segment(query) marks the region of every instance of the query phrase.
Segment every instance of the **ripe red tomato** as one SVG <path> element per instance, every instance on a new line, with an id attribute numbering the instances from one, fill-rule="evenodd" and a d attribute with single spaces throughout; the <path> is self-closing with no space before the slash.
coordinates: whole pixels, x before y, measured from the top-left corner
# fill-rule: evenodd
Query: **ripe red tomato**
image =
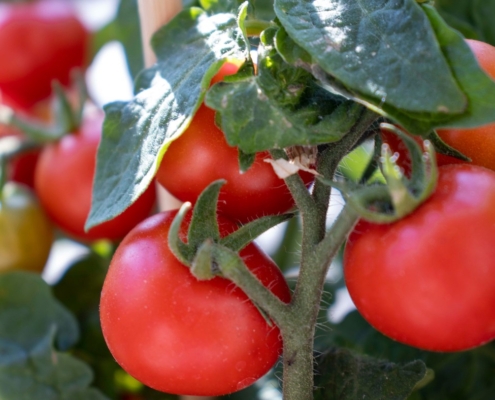
<path id="1" fill-rule="evenodd" d="M 294 206 L 294 202 L 290 193 L 283 180 L 275 174 L 271 165 L 263 161 L 271 156 L 266 152 L 257 153 L 255 162 L 247 172 L 241 173 L 239 169 L 237 148 L 229 146 L 222 132 L 214 123 L 214 111 L 202 105 L 193 119 L 189 127 L 180 138 L 172 143 L 163 158 L 156 176 L 158 182 L 162 185 L 173 195 L 182 201 L 189 201 L 194 202 L 202 191 L 212 182 L 219 179 L 227 179 L 226 183 L 220 192 L 219 201 L 219 211 L 230 218 L 242 222 L 247 222 L 257 217 L 283 213 Z M 307 184 L 311 183 L 315 177 L 308 173 L 300 173 Z"/>
<path id="2" fill-rule="evenodd" d="M 229 146 L 222 131 L 215 124 L 215 111 L 201 105 L 187 130 L 170 145 L 162 160 L 156 176 L 158 182 L 181 201 L 195 202 L 201 192 L 212 182 L 219 179 L 224 179 L 228 182 L 221 188 L 218 207 L 221 213 L 234 220 L 244 223 L 261 216 L 279 214 L 287 211 L 295 205 L 290 193 L 283 180 L 275 174 L 271 165 L 262 160 L 270 158 L 268 152 L 257 153 L 254 163 L 246 173 L 240 173 L 237 148 Z M 234 74 L 239 66 L 232 63 L 225 63 L 217 75 L 212 79 L 212 83 L 220 82 L 226 75 Z M 302 171 L 301 176 L 308 185 L 314 180 L 314 175 Z"/>
<path id="3" fill-rule="evenodd" d="M 248 386 L 264 374 L 273 366 L 281 352 L 282 345 L 279 330 L 276 326 L 270 327 L 257 309 L 248 299 L 244 292 L 229 281 L 219 277 L 206 281 L 198 281 L 186 266 L 180 263 L 170 251 L 167 242 L 168 230 L 177 211 L 169 211 L 152 216 L 132 230 L 121 243 L 112 260 L 102 291 L 100 306 L 100 315 L 103 332 L 110 350 L 117 361 L 127 372 L 148 386 L 167 393 L 209 396 L 231 393 Z M 277 266 L 252 243 L 239 252 L 249 268 L 259 280 L 284 302 L 290 302 L 290 292 L 283 276 Z M 223 235 L 236 229 L 236 224 L 219 217 L 220 229 Z"/>
<path id="4" fill-rule="evenodd" d="M 351 296 L 358 310 L 369 323 L 382 333 L 402 343 L 432 351 L 456 351 L 468 349 L 485 343 L 495 338 L 495 210 L 495 173 L 481 167 L 465 164 L 441 166 L 438 185 L 433 195 L 412 214 L 392 224 L 374 224 L 361 221 L 350 236 L 345 250 L 344 263 L 345 280 Z"/>
<path id="5" fill-rule="evenodd" d="M 381 137 L 383 142 L 389 145 L 392 152 L 394 153 L 398 153 L 399 157 L 396 161 L 397 165 L 401 168 L 405 176 L 410 177 L 412 168 L 412 165 L 410 155 L 406 145 L 396 134 L 386 130 L 381 130 Z M 465 162 L 456 158 L 438 153 L 436 153 L 436 157 L 437 165 L 439 166 L 451 164 L 458 164 Z M 411 135 L 416 142 L 422 147 L 423 140 L 419 137 Z"/>
<path id="6" fill-rule="evenodd" d="M 34 175 L 35 169 L 40 153 L 40 149 L 34 149 L 22 153 L 12 158 L 9 162 L 7 170 L 7 180 L 21 183 L 34 190 Z M 7 126 L 0 125 L 0 138 L 14 136 L 20 137 L 23 135 L 16 130 Z"/>
<path id="7" fill-rule="evenodd" d="M 464 129 L 441 129 L 437 131 L 438 135 L 449 145 L 459 150 L 471 159 L 473 164 L 485 167 L 495 171 L 495 123 L 491 123 L 480 127 Z M 475 55 L 480 65 L 485 72 L 495 80 L 495 47 L 488 44 L 474 40 L 466 40 Z M 456 163 L 460 161 L 454 159 Z"/>
<path id="8" fill-rule="evenodd" d="M 0 4 L 0 59 L 4 60 L 0 65 L 0 91 L 13 102 L 23 108 L 30 108 L 37 102 L 50 96 L 52 80 L 57 80 L 66 86 L 69 82 L 71 70 L 76 67 L 82 67 L 86 65 L 89 51 L 89 33 L 76 16 L 69 2 L 62 0 L 41 0 L 14 4 Z"/>
<path id="9" fill-rule="evenodd" d="M 236 74 L 239 69 L 239 68 L 242 64 L 242 60 L 235 60 L 233 61 L 225 62 L 217 73 L 212 79 L 210 83 L 210 86 L 216 83 L 223 81 L 226 76 Z"/>
<path id="10" fill-rule="evenodd" d="M 105 239 L 114 240 L 122 238 L 139 222 L 148 217 L 155 201 L 155 189 L 153 183 L 149 187 L 137 201 L 123 213 L 115 218 L 91 229 L 87 232 L 84 231 L 85 222 L 89 214 L 91 206 L 92 187 L 95 170 L 97 149 L 100 139 L 104 114 L 100 110 L 84 119 L 81 127 L 78 132 L 64 136 L 60 141 L 46 146 L 41 153 L 35 173 L 35 188 L 42 204 L 50 218 L 66 233 L 80 240 L 92 240 Z"/>
<path id="11" fill-rule="evenodd" d="M 24 184 L 30 188 L 34 190 L 34 176 L 37 163 L 40 156 L 40 150 L 36 149 L 37 150 L 31 150 L 19 155 L 12 160 L 9 167 L 9 180 L 20 183 Z"/>

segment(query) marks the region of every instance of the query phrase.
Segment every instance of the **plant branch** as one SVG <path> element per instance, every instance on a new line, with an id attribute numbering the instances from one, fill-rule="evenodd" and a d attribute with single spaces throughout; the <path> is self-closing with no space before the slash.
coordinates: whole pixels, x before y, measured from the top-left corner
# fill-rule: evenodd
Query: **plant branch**
<path id="1" fill-rule="evenodd" d="M 305 259 L 300 272 L 293 301 L 295 313 L 313 313 L 315 322 L 320 302 L 322 290 L 326 276 L 332 260 L 335 256 L 358 220 L 358 215 L 352 206 L 346 204 L 336 220 L 323 239 Z"/>
<path id="2" fill-rule="evenodd" d="M 311 213 L 314 208 L 314 202 L 308 190 L 301 177 L 297 174 L 293 174 L 285 179 L 285 183 L 289 189 L 300 212 L 303 214 Z M 269 152 L 274 160 L 281 159 L 287 160 L 288 158 L 286 154 L 283 150 L 277 149 L 273 149 Z"/>
<path id="3" fill-rule="evenodd" d="M 346 205 L 332 227 L 318 245 L 313 247 L 313 251 L 306 256 L 302 266 L 291 306 L 290 329 L 282 325 L 281 330 L 284 342 L 284 373 L 283 377 L 284 387 L 284 400 L 313 400 L 313 346 L 314 334 L 317 316 L 320 305 L 324 282 L 332 259 L 333 259 L 358 219 L 358 215 L 352 207 Z"/>
<path id="4" fill-rule="evenodd" d="M 325 278 L 332 260 L 335 256 L 351 231 L 359 219 L 359 215 L 355 209 L 350 205 L 346 204 L 335 222 L 327 233 L 324 239 L 316 248 L 316 257 L 320 262 L 322 268 L 320 272 Z"/>
<path id="5" fill-rule="evenodd" d="M 364 109 L 362 114 L 358 121 L 344 137 L 339 141 L 328 145 L 323 152 L 318 161 L 317 170 L 320 174 L 329 179 L 332 179 L 339 164 L 343 157 L 349 153 L 361 139 L 371 124 L 377 120 L 380 116 L 368 109 Z M 330 198 L 331 188 L 319 181 L 316 181 L 313 192 L 313 198 L 318 207 L 319 219 L 325 219 Z"/>
<path id="6" fill-rule="evenodd" d="M 321 300 L 325 278 L 332 260 L 350 232 L 358 219 L 357 214 L 350 206 L 346 205 L 330 230 L 325 234 L 326 215 L 328 208 L 331 188 L 316 180 L 311 201 L 304 199 L 307 209 L 306 213 L 301 212 L 303 223 L 303 236 L 301 268 L 296 288 L 291 305 L 292 325 L 290 329 L 281 327 L 284 344 L 283 397 L 287 400 L 313 400 L 313 344 L 316 322 Z M 372 122 L 376 120 L 377 115 L 365 109 L 359 121 L 343 139 L 328 146 L 319 157 L 317 167 L 319 174 L 332 178 L 340 161 L 359 141 Z"/>
<path id="7" fill-rule="evenodd" d="M 270 316 L 279 327 L 287 327 L 290 322 L 290 315 L 288 305 L 284 303 L 259 281 L 257 277 L 249 270 L 238 254 L 222 246 L 217 245 L 213 245 L 212 257 L 224 277 L 230 280 L 243 290 L 256 305 Z"/>

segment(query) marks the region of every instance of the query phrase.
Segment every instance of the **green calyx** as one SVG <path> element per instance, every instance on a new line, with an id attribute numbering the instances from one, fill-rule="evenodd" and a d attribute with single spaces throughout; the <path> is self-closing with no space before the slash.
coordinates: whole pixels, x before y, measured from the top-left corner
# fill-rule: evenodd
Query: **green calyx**
<path id="1" fill-rule="evenodd" d="M 293 217 L 293 213 L 274 216 L 266 216 L 242 226 L 234 232 L 221 238 L 217 220 L 217 203 L 220 190 L 225 181 L 220 179 L 210 184 L 202 193 L 195 204 L 192 217 L 187 236 L 187 243 L 183 242 L 179 236 L 180 229 L 184 219 L 191 208 L 191 203 L 184 203 L 176 216 L 170 228 L 168 238 L 169 246 L 174 255 L 184 264 L 197 269 L 198 279 L 210 279 L 215 275 L 219 275 L 220 271 L 212 266 L 212 257 L 211 252 L 212 246 L 224 248 L 232 252 L 238 252 L 263 232 Z M 193 266 L 200 265 L 199 270 Z"/>
<path id="2" fill-rule="evenodd" d="M 386 181 L 386 185 L 379 184 L 367 185 L 351 185 L 347 183 L 338 183 L 324 179 L 320 179 L 325 183 L 337 188 L 344 196 L 349 204 L 362 218 L 375 223 L 391 223 L 402 218 L 411 213 L 431 195 L 435 189 L 438 175 L 434 146 L 427 140 L 423 142 L 424 150 L 408 135 L 393 125 L 385 123 L 380 125 L 382 130 L 386 130 L 398 135 L 407 147 L 412 167 L 411 177 L 406 177 L 397 163 L 399 155 L 393 154 L 388 144 L 382 144 L 379 148 L 380 153 L 378 164 Z M 405 153 L 402 157 L 408 156 Z"/>

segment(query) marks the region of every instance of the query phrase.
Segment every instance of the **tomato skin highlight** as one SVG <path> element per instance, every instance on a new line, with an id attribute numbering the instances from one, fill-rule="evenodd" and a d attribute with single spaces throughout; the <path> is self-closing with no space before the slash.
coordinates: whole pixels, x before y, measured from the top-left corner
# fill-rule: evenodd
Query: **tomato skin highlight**
<path id="1" fill-rule="evenodd" d="M 202 191 L 212 182 L 219 179 L 224 179 L 228 182 L 223 186 L 220 192 L 218 208 L 220 213 L 234 220 L 244 223 L 261 216 L 279 214 L 287 211 L 294 206 L 294 202 L 285 182 L 276 175 L 271 165 L 263 160 L 271 158 L 268 152 L 257 153 L 255 161 L 249 170 L 240 174 L 237 148 L 228 145 L 223 133 L 214 123 L 215 111 L 203 105 L 198 110 L 189 127 L 178 139 L 172 142 L 162 160 L 156 176 L 158 182 L 181 201 L 189 201 L 194 203 Z M 302 171 L 301 176 L 307 185 L 314 180 L 314 175 Z"/>
<path id="2" fill-rule="evenodd" d="M 70 81 L 70 74 L 73 69 L 85 67 L 88 61 L 89 45 L 90 34 L 77 17 L 69 2 L 61 0 L 43 0 L 18 4 L 0 5 L 0 59 L 9 61 L 0 63 L 0 91 L 15 103 L 24 108 L 30 108 L 36 103 L 48 97 L 51 93 L 52 80 L 56 80 L 66 86 Z"/>
<path id="3" fill-rule="evenodd" d="M 206 281 L 198 281 L 186 266 L 182 265 L 169 250 L 167 240 L 169 227 L 177 211 L 170 211 L 154 215 L 140 224 L 126 236 L 113 257 L 102 291 L 100 306 L 100 315 L 103 331 L 108 347 L 119 364 L 134 377 L 152 388 L 169 393 L 205 396 L 214 396 L 234 392 L 248 386 L 264 374 L 273 366 L 281 352 L 282 346 L 279 330 L 275 325 L 270 327 L 244 293 L 231 282 L 219 277 Z M 290 302 L 290 292 L 282 274 L 276 265 L 254 245 L 250 244 L 240 253 L 249 268 L 259 280 L 284 302 Z M 220 230 L 223 235 L 236 229 L 236 224 L 219 217 Z M 182 232 L 185 237 L 185 227 Z"/>
<path id="4" fill-rule="evenodd" d="M 397 341 L 426 350 L 443 352 L 466 350 L 483 344 L 495 338 L 495 248 L 493 241 L 495 234 L 495 173 L 481 167 L 463 164 L 440 167 L 440 174 L 437 188 L 433 195 L 412 214 L 394 223 L 381 225 L 360 221 L 348 239 L 344 257 L 344 275 L 349 292 L 358 310 L 369 323 L 382 333 Z"/>
<path id="5" fill-rule="evenodd" d="M 102 239 L 116 240 L 122 238 L 137 224 L 148 217 L 155 202 L 155 188 L 153 184 L 126 210 L 120 215 L 85 232 L 84 226 L 90 211 L 93 181 L 96 164 L 96 154 L 101 135 L 104 114 L 99 110 L 84 119 L 79 131 L 73 134 L 68 134 L 55 143 L 45 146 L 38 161 L 35 173 L 35 189 L 45 210 L 56 225 L 69 235 L 79 240 L 86 241 L 92 241 Z"/>
<path id="6" fill-rule="evenodd" d="M 0 200 L 0 272 L 12 270 L 24 270 L 34 272 L 42 272 L 49 255 L 53 239 L 53 230 L 51 224 L 34 195 L 28 188 L 13 182 L 8 182 L 4 186 Z"/>

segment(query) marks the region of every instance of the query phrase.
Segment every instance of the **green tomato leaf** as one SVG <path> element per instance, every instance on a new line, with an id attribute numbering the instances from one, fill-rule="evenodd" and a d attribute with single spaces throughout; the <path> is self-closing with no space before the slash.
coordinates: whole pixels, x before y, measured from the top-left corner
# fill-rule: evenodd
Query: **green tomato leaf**
<path id="1" fill-rule="evenodd" d="M 438 13 L 432 6 L 424 5 L 423 9 L 430 20 L 443 52 L 451 67 L 455 77 L 463 90 L 467 94 L 469 102 L 467 110 L 462 115 L 454 116 L 447 122 L 441 125 L 443 127 L 453 127 L 464 128 L 477 126 L 490 123 L 495 121 L 495 82 L 483 72 L 473 54 L 461 35 L 456 31 L 450 28 L 441 18 Z"/>
<path id="2" fill-rule="evenodd" d="M 55 341 L 59 349 L 65 350 L 72 346 L 78 339 L 78 330 L 77 323 L 71 314 L 52 296 L 49 286 L 41 279 L 39 275 L 25 272 L 13 272 L 0 274 L 0 347 L 12 346 L 23 351 L 29 351 L 37 345 L 41 338 L 45 337 L 46 333 L 55 328 Z M 0 352 L 0 365 L 3 361 L 4 353 Z"/>
<path id="3" fill-rule="evenodd" d="M 467 351 L 451 353 L 441 353 L 424 351 L 401 344 L 386 337 L 374 329 L 355 311 L 349 314 L 340 324 L 333 326 L 327 335 L 327 346 L 344 346 L 358 352 L 374 357 L 385 358 L 396 363 L 407 363 L 413 360 L 421 360 L 434 371 L 435 380 L 414 393 L 414 399 L 425 400 L 463 400 L 470 399 L 491 400 L 495 391 L 495 381 L 492 376 L 495 368 L 495 342 Z"/>
<path id="4" fill-rule="evenodd" d="M 95 374 L 93 386 L 99 389 L 105 394 L 113 398 L 117 396 L 114 378 L 115 374 L 120 368 L 109 351 L 102 333 L 99 315 L 99 307 L 100 295 L 108 267 L 108 260 L 92 253 L 75 262 L 65 273 L 59 281 L 53 288 L 53 292 L 56 298 L 68 308 L 76 317 L 81 331 L 79 340 L 72 350 L 89 365 Z"/>
<path id="5" fill-rule="evenodd" d="M 103 136 L 98 152 L 92 208 L 86 225 L 88 229 L 120 214 L 142 194 L 153 179 L 162 157 L 171 142 L 182 134 L 187 127 L 200 104 L 212 78 L 227 57 L 244 58 L 246 54 L 246 46 L 235 15 L 225 14 L 207 15 L 205 11 L 197 8 L 191 8 L 181 12 L 172 21 L 157 32 L 152 39 L 152 45 L 158 59 L 158 63 L 143 72 L 136 80 L 136 95 L 132 101 L 111 103 L 105 107 L 106 117 L 103 129 Z"/>
<path id="6" fill-rule="evenodd" d="M 122 43 L 124 50 L 128 66 L 131 76 L 135 78 L 140 71 L 144 68 L 143 51 L 139 17 L 137 0 L 121 0 L 117 13 L 115 23 L 118 36 L 118 40 Z"/>
<path id="7" fill-rule="evenodd" d="M 257 19 L 269 21 L 273 20 L 276 16 L 274 12 L 273 4 L 274 0 L 251 0 L 249 1 L 251 8 L 250 17 Z"/>
<path id="8" fill-rule="evenodd" d="M 458 86 L 444 58 L 428 20 L 416 2 L 411 0 L 394 1 L 390 0 L 371 0 L 364 3 L 356 0 L 332 0 L 328 1 L 314 0 L 301 2 L 297 0 L 276 0 L 275 10 L 280 21 L 289 35 L 296 43 L 307 51 L 325 72 L 335 78 L 350 90 L 373 99 L 381 104 L 388 104 L 405 111 L 415 113 L 431 113 L 454 114 L 463 112 L 467 105 L 466 98 Z"/>
<path id="9" fill-rule="evenodd" d="M 318 372 L 316 376 L 316 385 L 315 400 L 337 399 L 342 400 L 369 399 L 394 400 L 404 400 L 408 398 L 417 383 L 424 379 L 428 370 L 422 361 L 414 361 L 404 365 L 400 365 L 357 354 L 345 349 L 336 348 L 326 352 L 318 358 Z"/>
<path id="10" fill-rule="evenodd" d="M 55 400 L 103 400 L 107 399 L 98 390 L 88 387 L 93 379 L 91 369 L 82 362 L 67 354 L 57 352 L 53 349 L 52 344 L 55 329 L 48 329 L 49 333 L 33 346 L 25 349 L 21 344 L 6 343 L 2 340 L 0 347 L 2 355 L 0 362 L 0 398 L 7 400 L 32 399 Z"/>
<path id="11" fill-rule="evenodd" d="M 278 29 L 270 28 L 262 34 L 262 42 L 258 51 L 258 74 L 235 81 L 218 83 L 208 91 L 205 104 L 221 113 L 221 127 L 230 145 L 237 146 L 245 153 L 252 153 L 275 148 L 283 148 L 295 145 L 312 145 L 337 141 L 349 131 L 361 114 L 362 106 L 330 93 L 318 86 L 312 76 L 305 70 L 287 64 L 277 52 L 272 43 Z"/>
<path id="12" fill-rule="evenodd" d="M 474 2 L 471 0 L 435 0 L 434 5 L 446 22 L 452 27 L 460 31 L 465 36 L 469 38 L 478 39 L 480 38 L 480 31 L 476 28 L 472 17 L 471 6 Z"/>
<path id="13" fill-rule="evenodd" d="M 240 171 L 244 173 L 245 172 L 251 167 L 254 162 L 256 157 L 256 153 L 250 153 L 252 154 L 245 153 L 241 150 L 238 151 L 239 155 L 239 167 Z"/>

